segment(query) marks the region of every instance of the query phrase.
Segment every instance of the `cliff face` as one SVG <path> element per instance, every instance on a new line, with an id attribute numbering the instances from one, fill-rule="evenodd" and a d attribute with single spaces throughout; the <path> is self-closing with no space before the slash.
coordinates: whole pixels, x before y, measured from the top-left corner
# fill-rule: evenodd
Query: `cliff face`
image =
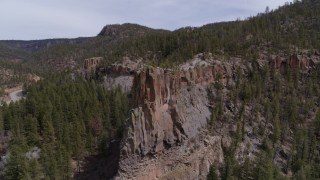
<path id="1" fill-rule="evenodd" d="M 103 58 L 101 57 L 94 57 L 86 59 L 85 59 L 83 63 L 83 68 L 85 77 L 89 77 L 90 76 L 97 71 L 96 70 L 96 69 L 99 63 L 100 63 Z"/>
<path id="2" fill-rule="evenodd" d="M 93 71 L 97 68 L 96 67 L 102 59 L 101 57 L 91 57 L 93 58 L 85 59 L 83 65 L 83 69 L 86 71 Z"/>
<path id="3" fill-rule="evenodd" d="M 222 146 L 228 144 L 228 138 L 214 137 L 204 137 L 206 127 L 211 114 L 207 88 L 212 83 L 218 81 L 227 86 L 233 84 L 232 73 L 235 69 L 238 63 L 224 63 L 214 60 L 201 60 L 203 55 L 200 55 L 191 62 L 180 66 L 178 70 L 174 70 L 158 68 L 147 66 L 141 68 L 133 74 L 132 100 L 134 109 L 132 109 L 124 139 L 122 139 L 120 169 L 117 179 L 148 179 L 167 178 L 196 178 L 201 177 L 205 178 L 210 166 L 213 162 L 220 163 L 223 161 L 223 154 Z"/>
<path id="4" fill-rule="evenodd" d="M 182 66 L 176 71 L 165 69 L 150 67 L 146 67 L 137 72 L 134 79 L 134 86 L 132 91 L 134 107 L 138 107 L 132 110 L 129 122 L 128 132 L 122 152 L 122 156 L 129 156 L 133 154 L 144 155 L 157 153 L 176 145 L 180 144 L 186 140 L 195 137 L 201 129 L 205 127 L 210 116 L 210 112 L 208 108 L 208 102 L 206 86 L 219 78 L 226 83 L 231 74 L 231 67 L 225 64 L 224 65 L 213 62 L 200 61 L 194 60 L 194 64 Z"/>
<path id="5" fill-rule="evenodd" d="M 269 63 L 272 68 L 279 70 L 281 74 L 284 74 L 287 70 L 288 68 L 293 69 L 298 69 L 298 68 L 304 71 L 307 71 L 315 67 L 315 65 L 318 61 L 318 57 L 317 52 L 316 50 L 315 53 L 310 55 L 304 54 L 300 55 L 294 54 L 292 55 L 288 58 L 287 59 L 283 57 L 279 56 L 273 56 Z"/>
<path id="6" fill-rule="evenodd" d="M 238 114 L 243 110 L 243 140 L 237 146 L 235 153 L 235 159 L 242 163 L 247 158 L 252 159 L 256 157 L 264 137 L 253 133 L 255 129 L 265 126 L 265 134 L 272 134 L 272 126 L 265 117 L 261 117 L 257 120 L 254 114 L 256 105 L 249 103 L 243 106 L 241 102 L 233 103 L 231 90 L 235 87 L 236 73 L 239 68 L 244 76 L 248 76 L 252 68 L 252 64 L 237 58 L 232 58 L 226 61 L 216 60 L 211 56 L 205 60 L 201 53 L 188 63 L 179 66 L 176 70 L 164 69 L 141 65 L 141 62 L 124 61 L 124 64 L 109 67 L 106 79 L 111 79 L 119 85 L 124 87 L 126 83 L 119 81 L 119 78 L 128 77 L 126 82 L 132 85 L 131 91 L 133 108 L 130 115 L 121 145 L 120 166 L 116 179 L 206 179 L 211 164 L 221 165 L 224 161 L 225 151 L 232 143 L 232 139 L 237 132 L 237 122 Z M 271 60 L 265 55 L 257 61 L 260 67 L 268 65 L 280 73 L 286 73 L 288 68 L 298 68 L 304 71 L 308 71 L 314 68 L 319 62 L 319 55 L 293 55 L 286 58 L 282 56 L 271 56 Z M 215 103 L 210 96 L 218 96 L 209 89 L 216 82 L 222 85 L 222 98 L 226 120 L 216 123 L 215 131 L 208 133 L 207 124 L 211 117 L 211 109 L 215 107 Z M 288 143 L 278 148 L 279 154 L 288 154 Z M 287 160 L 278 154 L 274 161 L 280 164 L 285 164 Z M 109 81 L 105 81 L 106 85 L 110 86 Z"/>

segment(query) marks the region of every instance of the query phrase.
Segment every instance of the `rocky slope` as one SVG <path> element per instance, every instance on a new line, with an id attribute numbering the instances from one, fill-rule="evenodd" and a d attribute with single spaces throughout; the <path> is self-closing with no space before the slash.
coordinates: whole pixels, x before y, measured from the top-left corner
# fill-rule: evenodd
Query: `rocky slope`
<path id="1" fill-rule="evenodd" d="M 242 112 L 244 140 L 237 145 L 235 156 L 239 163 L 243 162 L 246 158 L 254 159 L 261 149 L 264 137 L 254 132 L 256 128 L 267 127 L 265 133 L 271 135 L 273 130 L 272 125 L 262 115 L 257 122 L 254 115 L 256 105 L 248 103 L 244 107 L 240 102 L 234 103 L 231 99 L 232 93 L 237 77 L 236 73 L 239 68 L 245 77 L 249 75 L 254 65 L 237 57 L 221 61 L 221 57 L 214 57 L 210 55 L 199 54 L 187 63 L 174 70 L 142 65 L 141 61 L 133 62 L 128 59 L 122 64 L 113 65 L 107 68 L 108 74 L 104 79 L 107 86 L 115 83 L 119 85 L 132 84 L 131 90 L 133 107 L 121 145 L 121 154 L 119 171 L 115 179 L 206 179 L 211 164 L 219 166 L 225 162 L 226 153 L 234 141 L 234 136 L 238 130 L 236 119 L 241 110 Z M 270 67 L 280 73 L 284 73 L 289 69 L 299 68 L 306 73 L 316 67 L 319 62 L 319 54 L 315 51 L 307 51 L 302 53 L 289 56 L 261 54 L 257 61 L 260 67 Z M 227 117 L 225 122 L 216 122 L 213 132 L 208 130 L 212 109 L 217 107 L 216 98 L 222 95 L 225 116 Z M 280 166 L 286 164 L 289 144 L 284 144 L 277 149 L 275 160 Z M 222 84 L 222 92 L 218 95 L 218 91 L 213 88 L 213 84 Z M 124 82 L 123 77 L 127 77 Z"/>

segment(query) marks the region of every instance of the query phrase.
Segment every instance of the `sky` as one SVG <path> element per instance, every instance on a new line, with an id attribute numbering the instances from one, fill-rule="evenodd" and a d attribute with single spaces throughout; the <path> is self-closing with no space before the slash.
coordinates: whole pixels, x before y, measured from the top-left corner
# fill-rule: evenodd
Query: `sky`
<path id="1" fill-rule="evenodd" d="M 174 30 L 186 26 L 193 26 L 195 27 L 210 23 L 235 20 L 238 18 L 243 19 L 255 15 L 260 12 L 264 12 L 267 6 L 271 9 L 275 9 L 286 2 L 290 2 L 293 0 L 0 0 L 0 40 L 30 40 L 56 38 L 64 38 L 89 37 L 97 35 L 105 25 L 110 24 L 135 23 L 153 28 L 160 29 Z"/>

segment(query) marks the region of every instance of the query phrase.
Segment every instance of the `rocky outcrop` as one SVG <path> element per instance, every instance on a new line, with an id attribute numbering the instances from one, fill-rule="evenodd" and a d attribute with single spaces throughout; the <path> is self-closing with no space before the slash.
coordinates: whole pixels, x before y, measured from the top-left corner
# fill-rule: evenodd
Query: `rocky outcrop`
<path id="1" fill-rule="evenodd" d="M 129 59 L 131 58 L 125 57 L 121 63 L 116 63 L 109 66 L 104 69 L 99 70 L 102 71 L 106 74 L 110 76 L 117 76 L 132 75 L 141 68 L 142 68 L 143 64 L 142 63 L 142 59 L 134 60 Z"/>
<path id="2" fill-rule="evenodd" d="M 284 74 L 287 70 L 288 68 L 293 69 L 299 69 L 306 72 L 315 67 L 316 63 L 317 65 L 319 61 L 319 55 L 318 57 L 316 51 L 314 55 L 305 55 L 307 54 L 300 55 L 294 54 L 290 56 L 288 57 L 290 58 L 286 58 L 279 56 L 275 56 L 277 55 L 272 56 L 269 62 L 270 67 L 280 71 L 281 74 Z"/>
<path id="3" fill-rule="evenodd" d="M 247 158 L 254 159 L 260 151 L 263 136 L 258 135 L 255 129 L 263 124 L 267 135 L 272 135 L 272 125 L 263 117 L 256 119 L 252 114 L 255 110 L 253 105 L 244 105 L 239 102 L 235 104 L 231 99 L 231 90 L 235 85 L 236 73 L 239 68 L 244 76 L 249 76 L 252 64 L 237 58 L 221 61 L 209 56 L 206 60 L 201 53 L 191 61 L 179 66 L 176 70 L 140 65 L 129 65 L 125 66 L 115 65 L 108 68 L 118 74 L 115 78 L 126 76 L 132 77 L 132 102 L 133 108 L 130 114 L 121 147 L 119 169 L 116 179 L 206 179 L 211 164 L 221 165 L 225 157 L 225 152 L 231 144 L 238 127 L 236 120 L 241 108 L 243 108 L 243 139 L 237 146 L 235 157 L 239 163 L 244 162 Z M 260 68 L 269 63 L 270 67 L 284 72 L 289 68 L 298 68 L 304 71 L 314 67 L 313 62 L 318 62 L 319 57 L 294 55 L 287 59 L 277 56 L 272 57 L 268 62 L 266 58 L 257 61 Z M 212 92 L 208 90 L 210 85 L 218 82 L 223 85 L 222 92 L 225 120 L 215 123 L 215 132 L 207 133 L 207 123 L 211 116 L 212 98 Z M 288 160 L 277 156 L 275 162 L 280 164 Z M 284 148 L 280 148 L 279 153 L 288 153 Z"/>
<path id="4" fill-rule="evenodd" d="M 176 70 L 158 68 L 149 66 L 144 66 L 134 73 L 134 79 L 132 91 L 132 100 L 134 109 L 131 112 L 131 116 L 128 120 L 126 133 L 122 142 L 120 167 L 118 175 L 115 179 L 162 179 L 160 178 L 169 179 L 196 179 L 200 177 L 205 178 L 209 170 L 210 164 L 215 163 L 221 163 L 223 160 L 222 144 L 230 144 L 228 138 L 207 136 L 205 130 L 211 114 L 207 88 L 213 82 L 219 82 L 226 86 L 233 85 L 232 74 L 238 66 L 239 59 L 232 62 L 222 62 L 211 58 L 204 61 L 201 54 L 196 57 L 192 61 L 182 65 Z M 145 170 L 141 170 L 143 166 Z"/>
<path id="5" fill-rule="evenodd" d="M 93 58 L 86 59 L 84 60 L 83 65 L 83 69 L 86 71 L 95 71 L 96 68 L 99 63 L 102 59 L 102 57 L 91 57 Z"/>
<path id="6" fill-rule="evenodd" d="M 82 66 L 82 70 L 80 71 L 82 75 L 86 78 L 91 78 L 96 74 L 98 65 L 100 64 L 103 59 L 102 57 L 90 57 L 92 58 L 85 59 Z"/>
<path id="7" fill-rule="evenodd" d="M 38 76 L 34 74 L 30 74 L 30 73 L 26 75 L 26 80 L 30 82 L 36 82 L 42 79 Z"/>
<path id="8" fill-rule="evenodd" d="M 161 152 L 167 148 L 180 144 L 186 140 L 195 137 L 203 127 L 205 127 L 210 114 L 208 107 L 208 102 L 206 86 L 215 81 L 220 79 L 225 85 L 231 76 L 231 65 L 226 63 L 222 64 L 215 61 L 204 61 L 196 60 L 190 64 L 181 66 L 179 70 L 175 71 L 171 70 L 152 67 L 145 67 L 136 74 L 134 80 L 134 86 L 132 90 L 134 107 L 138 107 L 132 110 L 127 134 L 122 151 L 122 156 L 129 156 L 133 154 L 144 155 Z"/>
<path id="9" fill-rule="evenodd" d="M 99 69 L 99 73 L 101 73 L 102 74 L 98 76 L 103 76 L 103 82 L 104 86 L 108 89 L 112 89 L 120 87 L 124 93 L 125 92 L 130 93 L 132 88 L 135 72 L 137 72 L 143 65 L 142 66 L 142 61 L 141 59 L 135 60 L 134 61 L 127 57 L 125 57 L 122 63 L 118 64 L 113 64 L 105 68 L 103 68 Z"/>

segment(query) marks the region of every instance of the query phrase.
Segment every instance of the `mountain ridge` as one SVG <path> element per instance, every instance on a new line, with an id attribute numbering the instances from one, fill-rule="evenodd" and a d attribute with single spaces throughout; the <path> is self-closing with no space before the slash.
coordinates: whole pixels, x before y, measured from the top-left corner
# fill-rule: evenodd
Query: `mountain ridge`
<path id="1" fill-rule="evenodd" d="M 44 69 L 47 61 L 54 61 L 54 64 L 62 64 L 69 59 L 75 59 L 76 64 L 81 64 L 81 60 L 92 57 L 103 57 L 106 63 L 119 61 L 126 56 L 130 56 L 138 58 L 142 58 L 152 64 L 159 66 L 174 66 L 174 62 L 183 63 L 186 59 L 190 59 L 196 54 L 206 52 L 217 54 L 247 56 L 256 56 L 254 52 L 258 52 L 263 48 L 268 51 L 278 52 L 281 51 L 288 51 L 293 52 L 297 49 L 309 48 L 320 49 L 319 43 L 317 40 L 320 36 L 317 32 L 320 26 L 319 17 L 320 12 L 317 7 L 320 6 L 318 2 L 309 0 L 304 0 L 282 6 L 276 10 L 268 11 L 260 13 L 256 16 L 241 20 L 226 22 L 211 23 L 198 27 L 185 27 L 172 31 L 157 29 L 153 29 L 145 26 L 129 23 L 105 25 L 97 35 L 82 43 L 63 43 L 32 53 L 29 59 L 37 64 L 42 64 Z M 50 66 L 56 70 L 65 69 L 61 67 Z M 64 48 L 62 53 L 60 46 Z"/>

